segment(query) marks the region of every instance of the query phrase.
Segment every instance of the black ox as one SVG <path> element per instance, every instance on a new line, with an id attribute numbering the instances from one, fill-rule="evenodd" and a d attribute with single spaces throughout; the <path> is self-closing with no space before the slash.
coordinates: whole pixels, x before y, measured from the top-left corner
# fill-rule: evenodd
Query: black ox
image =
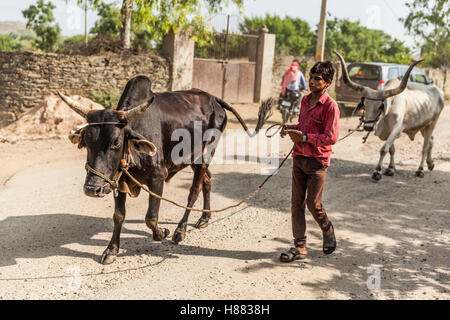
<path id="1" fill-rule="evenodd" d="M 151 91 L 151 82 L 146 76 L 138 76 L 128 82 L 120 99 L 116 110 L 108 109 L 92 111 L 59 92 L 60 97 L 75 111 L 88 120 L 86 126 L 71 135 L 70 140 L 80 147 L 87 147 L 87 173 L 84 185 L 85 194 L 92 197 L 101 197 L 111 192 L 114 184 L 115 191 L 114 228 L 112 237 L 100 260 L 104 265 L 114 262 L 119 250 L 121 228 L 125 218 L 125 204 L 127 194 L 133 197 L 138 196 L 141 188 L 120 170 L 121 160 L 128 155 L 133 165 L 129 170 L 130 174 L 156 194 L 162 195 L 164 184 L 178 172 L 190 164 L 194 172 L 193 180 L 188 197 L 187 207 L 192 207 L 202 190 L 205 210 L 210 208 L 211 174 L 208 168 L 209 164 L 202 155 L 195 154 L 192 146 L 190 163 L 174 163 L 171 156 L 172 150 L 179 141 L 171 141 L 172 132 L 177 129 L 186 129 L 194 137 L 194 122 L 200 120 L 203 132 L 208 129 L 217 129 L 223 132 L 227 122 L 226 110 L 231 110 L 250 137 L 257 133 L 267 118 L 273 103 L 271 99 L 261 103 L 256 130 L 252 135 L 238 113 L 224 101 L 203 91 L 196 89 L 185 91 L 155 93 Z M 154 240 L 160 241 L 169 235 L 169 230 L 158 226 L 159 199 L 149 195 L 149 204 L 145 219 L 146 224 L 152 231 Z M 184 239 L 190 210 L 186 210 L 171 239 L 177 244 Z M 213 155 L 218 141 L 217 137 L 208 142 L 203 142 L 201 149 L 203 155 L 210 147 L 209 154 Z M 199 228 L 205 227 L 211 217 L 210 213 L 204 212 L 194 227 Z M 199 163 L 193 162 L 199 155 L 201 159 Z"/>

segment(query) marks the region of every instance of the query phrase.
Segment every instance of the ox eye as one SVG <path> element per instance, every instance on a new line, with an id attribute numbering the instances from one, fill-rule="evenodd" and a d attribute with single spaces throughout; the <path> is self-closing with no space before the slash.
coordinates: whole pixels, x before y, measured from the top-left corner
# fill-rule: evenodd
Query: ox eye
<path id="1" fill-rule="evenodd" d="M 120 148 L 120 141 L 117 137 L 117 139 L 115 139 L 111 145 L 111 149 L 116 150 Z"/>

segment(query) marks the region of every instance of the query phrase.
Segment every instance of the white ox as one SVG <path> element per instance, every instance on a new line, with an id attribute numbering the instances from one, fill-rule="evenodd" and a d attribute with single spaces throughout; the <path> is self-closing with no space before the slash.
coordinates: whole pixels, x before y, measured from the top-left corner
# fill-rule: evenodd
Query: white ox
<path id="1" fill-rule="evenodd" d="M 406 133 L 413 141 L 415 136 L 419 130 L 424 138 L 421 161 L 415 176 L 424 177 L 423 168 L 425 158 L 430 172 L 435 167 L 431 155 L 433 144 L 433 138 L 432 134 L 444 105 L 444 99 L 443 92 L 434 85 L 426 85 L 411 83 L 407 84 L 410 73 L 415 65 L 423 60 L 418 61 L 412 64 L 405 74 L 401 82 L 396 78 L 392 79 L 387 82 L 384 90 L 376 90 L 362 86 L 351 81 L 345 66 L 345 61 L 339 53 L 335 52 L 341 61 L 343 77 L 345 84 L 362 94 L 361 102 L 358 107 L 364 109 L 363 123 L 365 131 L 371 131 L 375 128 L 375 135 L 385 142 L 380 151 L 380 156 L 378 164 L 371 177 L 376 181 L 382 179 L 381 171 L 383 159 L 389 150 L 390 160 L 389 167 L 382 173 L 388 176 L 394 175 L 395 168 L 394 155 L 395 151 L 394 142 L 402 132 Z"/>

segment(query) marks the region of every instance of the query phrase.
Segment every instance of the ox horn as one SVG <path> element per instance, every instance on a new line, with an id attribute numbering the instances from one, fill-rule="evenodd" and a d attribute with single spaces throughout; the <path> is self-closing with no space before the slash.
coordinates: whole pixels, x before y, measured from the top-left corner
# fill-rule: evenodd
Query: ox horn
<path id="1" fill-rule="evenodd" d="M 352 81 L 351 81 L 347 70 L 345 61 L 343 57 L 336 51 L 334 51 L 334 52 L 339 58 L 341 62 L 343 78 L 345 84 L 351 88 L 361 93 L 365 97 L 371 99 L 377 99 L 381 100 L 385 97 L 383 97 L 383 92 L 381 91 L 375 90 L 371 88 L 363 86 Z"/>
<path id="2" fill-rule="evenodd" d="M 404 91 L 405 88 L 409 79 L 409 76 L 414 66 L 423 61 L 424 60 L 419 60 L 410 65 L 410 66 L 407 71 L 404 75 L 400 84 L 397 88 L 385 90 L 382 91 L 384 96 L 384 98 L 392 97 L 393 96 L 399 94 Z"/>
<path id="3" fill-rule="evenodd" d="M 135 119 L 141 115 L 149 108 L 152 103 L 154 99 L 154 96 L 152 96 L 148 101 L 130 110 L 126 111 L 126 119 L 129 121 L 133 121 L 131 120 Z"/>
<path id="4" fill-rule="evenodd" d="M 73 110 L 81 116 L 86 119 L 87 119 L 87 113 L 91 110 L 80 103 L 66 96 L 58 91 L 57 93 L 62 100 Z"/>

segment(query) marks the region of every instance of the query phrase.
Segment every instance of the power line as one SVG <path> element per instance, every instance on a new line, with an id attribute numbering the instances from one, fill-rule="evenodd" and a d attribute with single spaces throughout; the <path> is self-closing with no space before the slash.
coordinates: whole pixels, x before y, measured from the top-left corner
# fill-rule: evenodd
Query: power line
<path id="1" fill-rule="evenodd" d="M 394 16 L 398 19 L 400 19 L 400 18 L 388 3 L 386 0 L 383 0 L 385 4 L 390 10 Z"/>

